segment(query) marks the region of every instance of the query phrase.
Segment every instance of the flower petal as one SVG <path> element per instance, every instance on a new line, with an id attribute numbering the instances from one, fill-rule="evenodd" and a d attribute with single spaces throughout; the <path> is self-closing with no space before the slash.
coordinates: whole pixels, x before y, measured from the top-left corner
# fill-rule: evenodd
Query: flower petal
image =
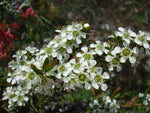
<path id="1" fill-rule="evenodd" d="M 136 58 L 134 57 L 129 57 L 130 64 L 131 62 L 132 64 L 136 62 Z"/>

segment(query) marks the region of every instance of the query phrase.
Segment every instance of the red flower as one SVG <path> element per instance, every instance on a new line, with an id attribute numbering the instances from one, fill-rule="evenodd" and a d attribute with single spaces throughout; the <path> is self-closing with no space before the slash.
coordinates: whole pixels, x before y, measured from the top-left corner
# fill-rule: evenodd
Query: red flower
<path id="1" fill-rule="evenodd" d="M 3 59 L 8 57 L 7 53 L 5 51 L 4 53 L 0 52 L 0 59 Z"/>
<path id="2" fill-rule="evenodd" d="M 14 39 L 14 35 L 11 34 L 11 31 L 13 30 L 9 30 L 5 33 L 5 37 L 11 37 L 9 38 Z"/>
<path id="3" fill-rule="evenodd" d="M 36 14 L 32 8 L 30 7 L 25 11 L 26 12 L 21 15 L 25 18 L 26 18 L 30 15 L 36 18 L 37 15 Z"/>
<path id="4" fill-rule="evenodd" d="M 15 22 L 13 22 L 12 27 L 13 29 L 18 30 L 20 29 L 20 26 Z"/>
<path id="5" fill-rule="evenodd" d="M 8 57 L 8 53 L 11 51 L 13 43 L 13 41 L 17 39 L 15 35 L 11 34 L 11 32 L 13 29 L 6 31 L 6 29 L 7 29 L 5 25 L 0 24 L 0 60 L 1 60 Z"/>

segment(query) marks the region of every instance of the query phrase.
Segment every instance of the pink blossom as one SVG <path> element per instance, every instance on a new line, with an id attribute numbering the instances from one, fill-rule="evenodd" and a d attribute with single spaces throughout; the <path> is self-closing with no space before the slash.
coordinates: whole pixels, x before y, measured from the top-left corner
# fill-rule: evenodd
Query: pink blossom
<path id="1" fill-rule="evenodd" d="M 25 18 L 26 18 L 30 15 L 36 18 L 37 15 L 35 14 L 34 10 L 30 7 L 25 11 L 26 12 L 21 15 Z"/>

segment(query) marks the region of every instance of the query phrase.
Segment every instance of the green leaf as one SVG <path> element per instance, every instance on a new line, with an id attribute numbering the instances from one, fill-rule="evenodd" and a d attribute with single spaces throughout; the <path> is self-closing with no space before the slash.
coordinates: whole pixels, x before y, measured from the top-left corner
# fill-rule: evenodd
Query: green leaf
<path id="1" fill-rule="evenodd" d="M 48 20 L 44 17 L 42 16 L 40 16 L 43 20 L 49 24 L 56 29 L 58 28 L 56 27 Z"/>
<path id="2" fill-rule="evenodd" d="M 114 99 L 119 97 L 120 95 L 120 93 L 117 94 L 113 97 Z"/>
<path id="3" fill-rule="evenodd" d="M 43 64 L 42 71 L 46 72 L 46 68 L 48 64 L 49 65 L 50 62 L 48 57 L 47 57 L 44 62 Z"/>
<path id="4" fill-rule="evenodd" d="M 15 30 L 14 31 L 13 29 L 12 34 L 17 35 L 21 35 L 21 33 Z"/>
<path id="5" fill-rule="evenodd" d="M 42 70 L 38 69 L 34 64 L 31 64 L 30 66 L 35 73 L 39 75 L 43 75 L 43 74 Z"/>
<path id="6" fill-rule="evenodd" d="M 50 61 L 48 57 L 47 57 L 44 62 L 43 65 L 42 70 L 45 72 L 47 72 L 53 69 L 57 62 L 55 60 L 51 61 Z"/>
<path id="7" fill-rule="evenodd" d="M 120 36 L 116 36 L 115 32 L 114 34 L 113 32 L 113 37 L 114 35 L 113 39 L 118 42 L 121 38 Z"/>

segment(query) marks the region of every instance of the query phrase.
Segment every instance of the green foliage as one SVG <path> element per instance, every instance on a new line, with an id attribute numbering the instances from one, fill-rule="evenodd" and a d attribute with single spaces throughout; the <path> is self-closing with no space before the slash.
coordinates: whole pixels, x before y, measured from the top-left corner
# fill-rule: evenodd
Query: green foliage
<path id="1" fill-rule="evenodd" d="M 44 62 L 42 69 L 43 72 L 47 72 L 53 69 L 57 62 L 55 60 L 51 61 L 50 61 L 48 57 L 47 57 Z"/>
<path id="2" fill-rule="evenodd" d="M 81 89 L 83 90 L 79 89 L 78 90 L 70 92 L 71 93 L 65 94 L 64 93 L 64 97 L 66 101 L 70 103 L 82 101 L 85 99 L 88 100 L 95 98 L 95 97 L 92 92 L 93 91 L 89 90 Z"/>
<path id="3" fill-rule="evenodd" d="M 34 64 L 32 64 L 30 65 L 32 70 L 37 74 L 41 76 L 39 77 L 43 77 L 40 75 L 44 75 L 43 74 L 42 70 L 38 69 Z"/>
<path id="4" fill-rule="evenodd" d="M 7 86 L 8 84 L 6 82 L 6 72 L 4 68 L 0 67 L 0 108 L 0 112 L 7 112 L 5 111 L 6 109 L 6 105 L 1 99 L 3 96 L 4 95 L 2 95 L 4 90 Z"/>

